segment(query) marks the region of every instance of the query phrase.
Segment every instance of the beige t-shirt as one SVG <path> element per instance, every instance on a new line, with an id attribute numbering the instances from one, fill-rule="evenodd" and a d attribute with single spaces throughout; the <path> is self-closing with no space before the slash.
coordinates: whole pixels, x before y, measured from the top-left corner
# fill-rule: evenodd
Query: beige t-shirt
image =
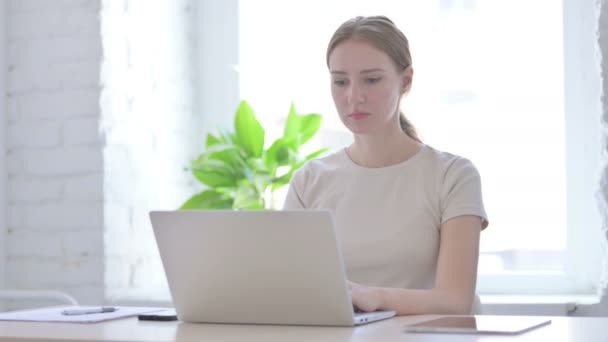
<path id="1" fill-rule="evenodd" d="M 326 157 L 310 161 L 293 175 L 284 209 L 328 209 L 333 213 L 337 238 L 344 260 L 348 279 L 364 285 L 416 289 L 426 289 L 434 286 L 441 225 L 449 219 L 464 215 L 475 215 L 483 218 L 483 229 L 488 223 L 483 204 L 479 172 L 469 160 L 424 145 L 419 152 L 404 162 L 381 168 L 366 168 L 353 163 L 344 149 Z"/>

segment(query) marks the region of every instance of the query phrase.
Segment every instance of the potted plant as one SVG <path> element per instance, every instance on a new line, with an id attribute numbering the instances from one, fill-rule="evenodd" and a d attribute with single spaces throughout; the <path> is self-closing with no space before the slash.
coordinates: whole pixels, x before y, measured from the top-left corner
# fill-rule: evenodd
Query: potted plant
<path id="1" fill-rule="evenodd" d="M 191 197 L 179 208 L 184 210 L 195 209 L 273 209 L 273 195 L 276 190 L 288 184 L 294 172 L 308 161 L 321 155 L 328 150 L 323 148 L 307 155 L 300 154 L 300 147 L 308 141 L 317 133 L 321 123 L 321 115 L 317 114 L 298 115 L 292 102 L 284 128 L 283 136 L 276 139 L 268 148 L 264 150 L 265 138 L 265 130 L 257 119 L 254 111 L 246 101 L 241 101 L 235 114 L 234 132 L 220 131 L 218 135 L 208 134 L 205 146 L 205 151 L 192 161 L 190 169 L 195 178 L 208 188 Z"/>

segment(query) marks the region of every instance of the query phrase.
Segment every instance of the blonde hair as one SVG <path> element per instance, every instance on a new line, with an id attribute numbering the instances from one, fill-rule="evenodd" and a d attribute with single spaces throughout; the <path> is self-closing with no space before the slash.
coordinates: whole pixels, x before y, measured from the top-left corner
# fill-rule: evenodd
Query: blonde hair
<path id="1" fill-rule="evenodd" d="M 412 60 L 409 47 L 409 43 L 405 35 L 396 26 L 390 19 L 384 16 L 367 16 L 369 17 L 358 16 L 343 23 L 336 31 L 331 38 L 327 49 L 326 58 L 327 65 L 329 68 L 329 58 L 334 49 L 341 43 L 347 40 L 352 39 L 362 40 L 372 45 L 376 48 L 384 52 L 389 56 L 396 66 L 397 70 L 402 71 L 412 65 Z M 421 143 L 415 128 L 412 124 L 400 110 L 399 119 L 401 129 L 410 137 Z"/>

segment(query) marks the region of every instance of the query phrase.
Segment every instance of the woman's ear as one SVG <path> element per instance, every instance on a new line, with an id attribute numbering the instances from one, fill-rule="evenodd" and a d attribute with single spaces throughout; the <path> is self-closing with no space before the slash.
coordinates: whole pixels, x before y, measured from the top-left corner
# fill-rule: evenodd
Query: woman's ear
<path id="1" fill-rule="evenodd" d="M 401 95 L 405 94 L 410 91 L 412 83 L 413 77 L 413 69 L 411 65 L 409 66 L 403 70 L 401 77 L 402 81 L 401 82 Z"/>

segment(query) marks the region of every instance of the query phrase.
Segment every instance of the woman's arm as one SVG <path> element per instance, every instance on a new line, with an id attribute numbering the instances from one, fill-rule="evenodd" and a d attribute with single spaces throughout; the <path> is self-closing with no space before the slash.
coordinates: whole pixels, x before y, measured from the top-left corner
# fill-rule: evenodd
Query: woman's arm
<path id="1" fill-rule="evenodd" d="M 482 226 L 481 217 L 468 215 L 453 218 L 444 223 L 441 228 L 440 244 L 435 283 L 435 287 L 427 290 L 418 290 L 391 288 L 369 287 L 349 282 L 353 302 L 355 306 L 364 311 L 387 310 L 395 310 L 398 315 L 423 314 L 470 314 L 475 294 L 479 248 L 480 233 Z"/>

